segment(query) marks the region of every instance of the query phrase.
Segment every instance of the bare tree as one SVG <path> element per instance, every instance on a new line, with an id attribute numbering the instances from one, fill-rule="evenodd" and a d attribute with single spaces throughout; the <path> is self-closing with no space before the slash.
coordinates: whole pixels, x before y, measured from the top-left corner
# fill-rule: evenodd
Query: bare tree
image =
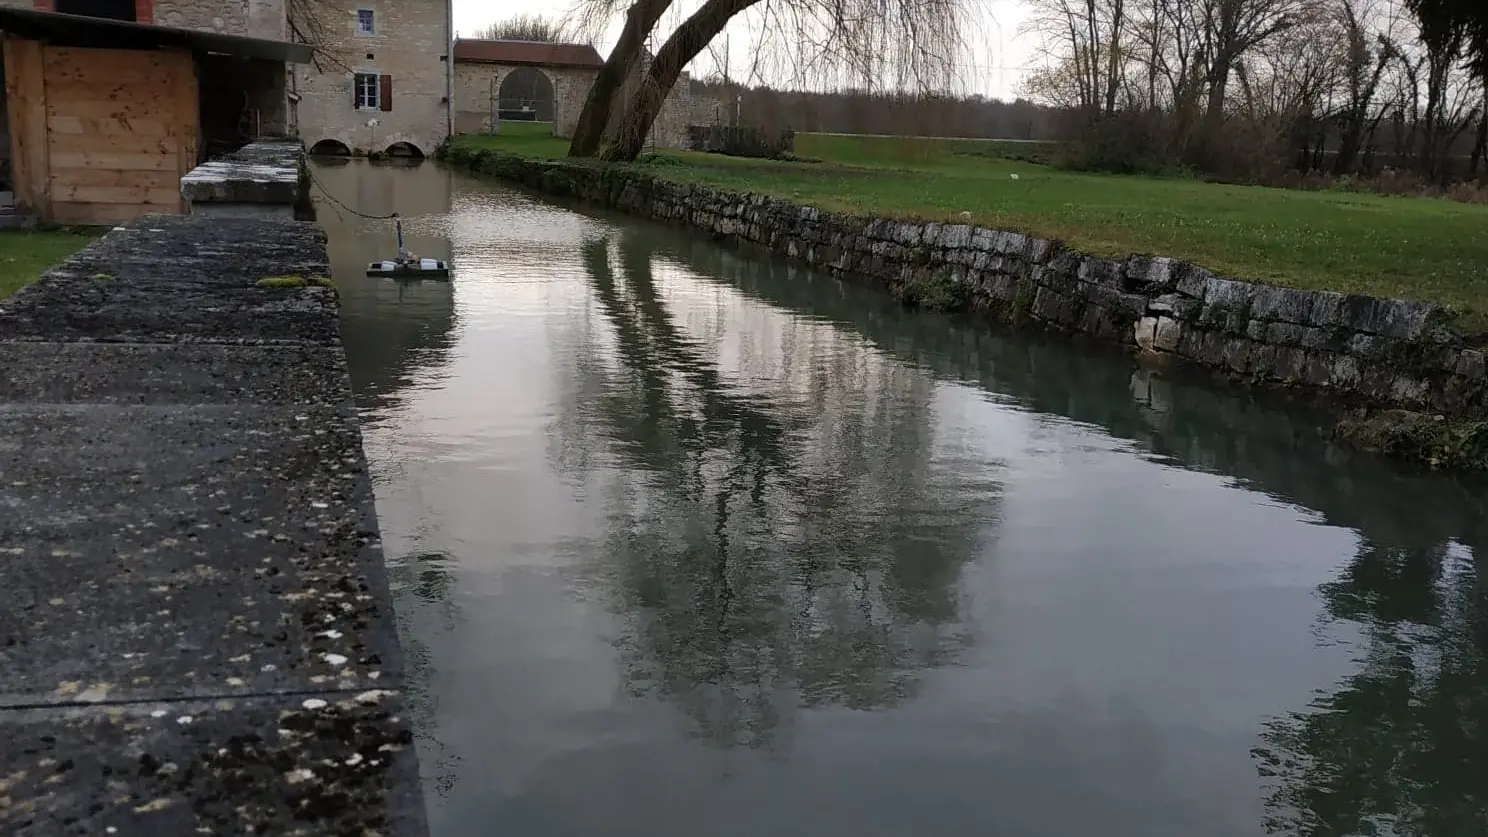
<path id="1" fill-rule="evenodd" d="M 1205 153 L 1212 157 L 1205 162 L 1213 163 L 1212 156 L 1223 133 L 1225 112 L 1230 79 L 1237 65 L 1253 50 L 1280 33 L 1298 24 L 1309 11 L 1308 0 L 1199 0 L 1196 4 L 1201 11 L 1203 54 L 1206 58 L 1205 80 L 1208 90 L 1208 98 L 1205 110 Z"/>
<path id="2" fill-rule="evenodd" d="M 673 30 L 637 79 L 599 156 L 609 160 L 632 160 L 638 156 L 666 98 L 687 66 L 743 11 L 758 10 L 764 40 L 788 56 L 804 72 L 826 73 L 846 69 L 862 78 L 893 87 L 917 86 L 926 89 L 949 86 L 954 80 L 964 48 L 961 28 L 967 20 L 964 0 L 707 0 Z M 637 29 L 651 16 L 637 14 Z M 604 8 L 613 0 L 590 0 Z"/>
<path id="3" fill-rule="evenodd" d="M 592 157 L 598 153 L 615 106 L 626 80 L 638 67 L 646 40 L 671 5 L 671 0 L 637 0 L 626 9 L 625 20 L 620 37 L 590 88 L 570 145 L 569 156 Z M 613 0 L 598 0 L 581 11 L 581 26 L 598 29 L 617 9 Z"/>
<path id="4" fill-rule="evenodd" d="M 1089 121 L 1098 121 L 1117 110 L 1117 95 L 1127 71 L 1129 58 L 1126 37 L 1128 33 L 1127 0 L 1029 0 L 1030 16 L 1024 26 L 1026 32 L 1042 36 L 1054 65 L 1042 71 L 1052 77 L 1034 79 L 1034 85 L 1067 87 L 1066 95 L 1072 94 L 1067 106 L 1079 110 Z"/>
<path id="5" fill-rule="evenodd" d="M 564 41 L 565 37 L 564 28 L 557 22 L 539 15 L 520 14 L 499 21 L 495 21 L 476 31 L 474 35 L 477 39 L 524 41 L 552 43 Z"/>
<path id="6" fill-rule="evenodd" d="M 1381 81 L 1392 57 L 1392 43 L 1388 33 L 1371 31 L 1371 10 L 1366 4 L 1369 0 L 1338 0 L 1333 12 L 1347 39 L 1344 57 L 1344 100 L 1336 116 L 1339 134 L 1333 173 L 1341 175 L 1355 171 L 1366 137 L 1372 136 L 1386 111 L 1377 101 Z"/>
<path id="7" fill-rule="evenodd" d="M 325 72 L 329 69 L 345 72 L 352 72 L 351 68 L 340 55 L 327 46 L 331 41 L 327 10 L 325 0 L 288 0 L 286 7 L 286 19 L 291 41 L 312 46 L 312 64 L 318 72 Z"/>

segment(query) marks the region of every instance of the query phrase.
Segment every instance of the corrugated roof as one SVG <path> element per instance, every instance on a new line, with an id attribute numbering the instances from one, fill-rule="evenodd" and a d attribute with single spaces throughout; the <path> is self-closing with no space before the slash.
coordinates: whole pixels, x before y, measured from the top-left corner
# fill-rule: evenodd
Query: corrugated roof
<path id="1" fill-rule="evenodd" d="M 295 63 L 308 63 L 314 53 L 309 45 L 171 27 L 27 9 L 0 8 L 0 30 L 24 38 L 50 41 L 59 45 L 130 49 L 152 49 L 162 47 L 173 47 Z"/>
<path id="2" fill-rule="evenodd" d="M 600 68 L 605 63 L 595 48 L 587 44 L 557 43 L 505 40 L 457 39 L 454 46 L 455 61 L 558 67 Z"/>

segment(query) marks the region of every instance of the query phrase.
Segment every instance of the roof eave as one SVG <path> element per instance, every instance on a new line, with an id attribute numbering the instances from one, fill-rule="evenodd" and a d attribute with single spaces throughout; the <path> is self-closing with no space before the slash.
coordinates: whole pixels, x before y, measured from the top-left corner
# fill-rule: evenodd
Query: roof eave
<path id="1" fill-rule="evenodd" d="M 33 40 L 86 42 L 126 49 L 139 49 L 165 47 L 189 48 L 195 51 L 217 53 L 291 63 L 309 63 L 314 56 L 311 45 L 188 29 L 18 8 L 0 7 L 0 31 Z"/>

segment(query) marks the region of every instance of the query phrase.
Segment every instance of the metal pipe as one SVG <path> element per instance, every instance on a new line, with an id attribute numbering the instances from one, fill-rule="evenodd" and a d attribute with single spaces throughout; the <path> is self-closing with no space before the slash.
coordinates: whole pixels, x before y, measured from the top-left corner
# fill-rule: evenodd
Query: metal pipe
<path id="1" fill-rule="evenodd" d="M 453 0 L 446 0 L 446 101 L 447 137 L 453 136 L 454 92 L 455 57 L 453 51 L 455 35 L 453 24 Z"/>

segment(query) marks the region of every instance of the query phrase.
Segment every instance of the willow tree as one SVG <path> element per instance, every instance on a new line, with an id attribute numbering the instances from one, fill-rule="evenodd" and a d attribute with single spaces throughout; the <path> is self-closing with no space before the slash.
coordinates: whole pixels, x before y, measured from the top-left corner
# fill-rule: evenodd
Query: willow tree
<path id="1" fill-rule="evenodd" d="M 644 45 L 669 7 L 670 0 L 637 0 L 627 8 L 623 39 L 606 63 L 606 89 L 596 84 L 580 118 L 585 133 L 576 135 L 570 153 L 577 156 L 598 156 L 610 161 L 631 161 L 638 156 L 666 98 L 686 68 L 739 14 L 759 8 L 760 48 L 779 54 L 798 78 L 843 72 L 876 88 L 946 89 L 954 82 L 966 44 L 961 34 L 970 22 L 967 0 L 706 0 L 667 36 L 624 101 L 618 101 L 630 73 L 640 67 L 639 60 Z M 618 10 L 614 0 L 588 0 L 595 14 Z M 607 144 L 595 136 L 609 136 Z"/>
<path id="2" fill-rule="evenodd" d="M 621 95 L 626 79 L 637 65 L 647 39 L 671 5 L 671 0 L 636 0 L 626 11 L 621 35 L 590 88 L 571 142 L 569 156 L 592 157 L 598 153 L 617 100 Z M 596 0 L 582 10 L 581 26 L 600 28 L 619 7 L 615 0 Z"/>

